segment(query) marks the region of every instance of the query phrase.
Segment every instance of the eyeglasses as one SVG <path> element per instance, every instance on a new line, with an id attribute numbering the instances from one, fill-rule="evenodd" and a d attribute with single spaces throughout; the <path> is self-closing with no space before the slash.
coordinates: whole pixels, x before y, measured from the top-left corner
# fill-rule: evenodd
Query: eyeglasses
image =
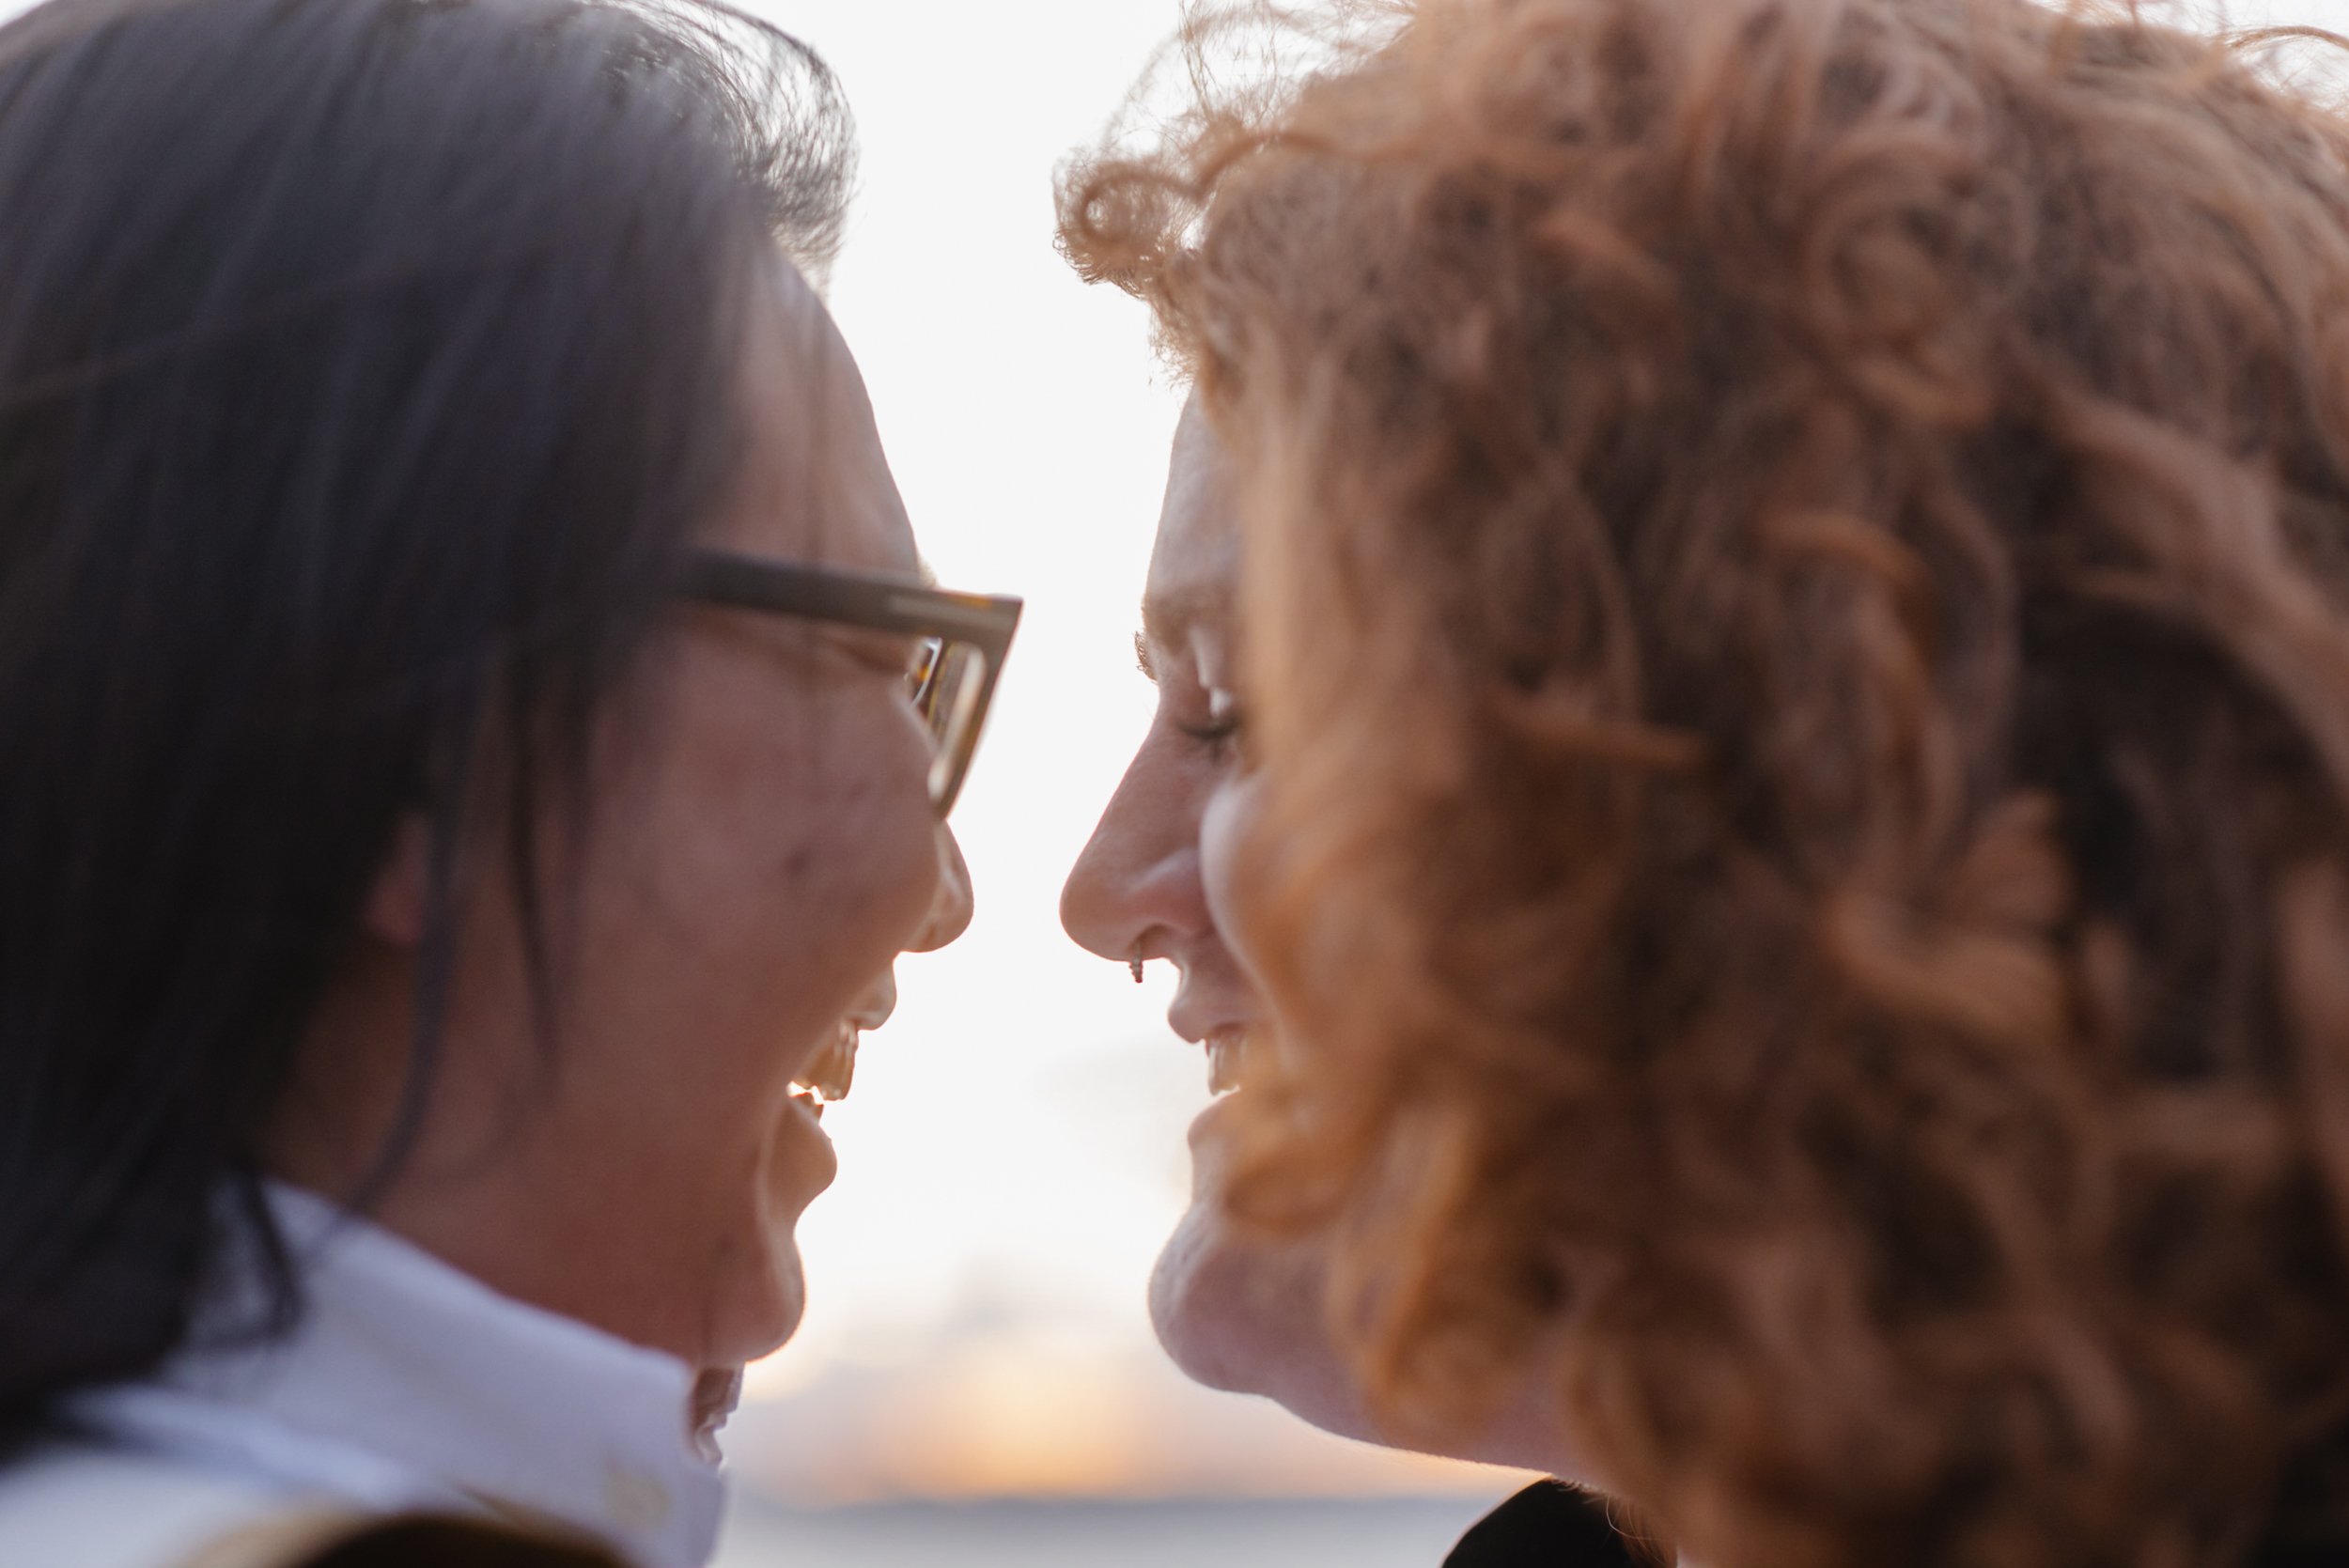
<path id="1" fill-rule="evenodd" d="M 910 636 L 919 640 L 907 672 L 908 691 L 929 728 L 935 751 L 927 783 L 931 805 L 941 819 L 953 807 L 970 768 L 1002 666 L 1024 606 L 1020 598 L 947 592 L 881 574 L 758 558 L 724 551 L 698 550 L 688 557 L 679 591 L 702 601 Z"/>

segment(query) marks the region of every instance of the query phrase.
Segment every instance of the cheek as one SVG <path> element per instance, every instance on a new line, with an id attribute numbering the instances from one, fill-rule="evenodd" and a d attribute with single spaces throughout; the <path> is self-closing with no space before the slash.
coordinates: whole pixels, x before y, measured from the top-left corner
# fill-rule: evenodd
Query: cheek
<path id="1" fill-rule="evenodd" d="M 1202 874 L 1207 905 L 1214 923 L 1224 942 L 1252 978 L 1258 972 L 1246 900 L 1239 896 L 1237 870 L 1261 808 L 1261 791 L 1255 775 L 1228 775 L 1214 787 L 1202 815 L 1199 833 Z"/>
<path id="2" fill-rule="evenodd" d="M 938 889 L 938 861 L 926 787 L 928 748 L 907 716 L 889 701 L 843 701 L 826 706 L 805 729 L 806 739 L 770 737 L 746 747 L 712 810 L 700 817 L 703 861 L 742 920 L 766 932 L 769 945 L 806 953 L 812 964 L 849 960 L 856 950 L 872 948 L 883 963 L 913 938 Z M 848 978 L 851 990 L 872 977 L 862 973 Z"/>
<path id="3" fill-rule="evenodd" d="M 927 745 L 901 704 L 855 689 L 778 712 L 771 692 L 761 705 L 687 701 L 674 714 L 660 758 L 637 772 L 641 784 L 611 821 L 615 875 L 599 879 L 599 972 L 588 981 L 606 991 L 624 986 L 680 1028 L 693 1028 L 710 1054 L 738 1035 L 756 1059 L 829 1024 L 920 927 L 938 884 L 938 862 L 926 793 Z"/>

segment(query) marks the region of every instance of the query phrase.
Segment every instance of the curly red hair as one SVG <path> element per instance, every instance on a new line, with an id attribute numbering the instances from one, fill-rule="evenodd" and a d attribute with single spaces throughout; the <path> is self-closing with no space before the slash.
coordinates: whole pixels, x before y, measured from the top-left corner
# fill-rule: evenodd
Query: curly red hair
<path id="1" fill-rule="evenodd" d="M 1706 1562 L 1750 1568 L 2232 1564 L 2263 1541 L 2349 1543 L 2349 127 L 2245 51 L 2123 13 L 2065 15 L 2005 0 L 1425 0 L 1358 53 L 1276 94 L 1201 97 L 1156 144 L 1080 160 L 1063 178 L 1063 243 L 1081 269 L 1144 296 L 1227 433 L 1241 474 L 1252 733 L 1268 798 L 1248 895 L 1267 983 L 1298 1046 L 1283 1076 L 1249 1092 L 1256 1156 L 1238 1206 L 1265 1223 L 1333 1226 L 1343 1261 L 1333 1318 L 1397 1421 L 1465 1421 L 1538 1368 L 1575 1442 Z"/>

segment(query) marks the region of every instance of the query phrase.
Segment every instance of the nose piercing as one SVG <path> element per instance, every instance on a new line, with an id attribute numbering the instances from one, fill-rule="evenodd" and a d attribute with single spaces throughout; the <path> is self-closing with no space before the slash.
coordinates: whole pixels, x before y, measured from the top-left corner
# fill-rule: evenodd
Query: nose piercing
<path id="1" fill-rule="evenodd" d="M 1139 943 L 1128 960 L 1128 968 L 1135 984 L 1139 985 L 1143 982 L 1144 959 L 1142 957 Z"/>

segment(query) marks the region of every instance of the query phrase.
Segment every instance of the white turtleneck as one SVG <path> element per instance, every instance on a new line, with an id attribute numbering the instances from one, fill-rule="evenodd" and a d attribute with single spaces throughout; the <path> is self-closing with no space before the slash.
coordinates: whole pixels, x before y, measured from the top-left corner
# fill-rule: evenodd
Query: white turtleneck
<path id="1" fill-rule="evenodd" d="M 317 1196 L 278 1185 L 268 1194 L 303 1281 L 305 1315 L 288 1338 L 250 1343 L 258 1286 L 250 1267 L 229 1266 L 224 1287 L 199 1312 L 190 1345 L 148 1382 L 82 1396 L 72 1410 L 106 1438 L 132 1450 L 235 1475 L 295 1500 L 324 1500 L 371 1510 L 458 1509 L 554 1521 L 596 1535 L 647 1568 L 699 1568 L 712 1554 L 723 1501 L 721 1474 L 693 1428 L 693 1373 L 679 1360 L 504 1296 L 381 1228 L 345 1216 Z"/>

